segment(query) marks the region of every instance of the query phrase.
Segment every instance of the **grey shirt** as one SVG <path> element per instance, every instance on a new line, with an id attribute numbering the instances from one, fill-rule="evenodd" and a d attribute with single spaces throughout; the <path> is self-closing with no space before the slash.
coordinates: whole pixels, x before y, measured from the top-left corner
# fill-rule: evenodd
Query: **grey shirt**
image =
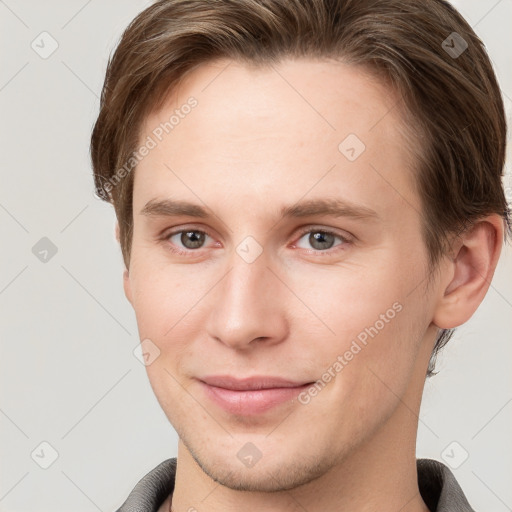
<path id="1" fill-rule="evenodd" d="M 431 459 L 417 459 L 418 481 L 420 493 L 425 503 L 431 512 L 474 512 L 450 469 L 442 463 Z M 170 458 L 161 463 L 142 478 L 131 492 L 126 500 L 116 512 L 156 512 L 169 495 L 173 492 L 174 488 L 177 458 Z"/>

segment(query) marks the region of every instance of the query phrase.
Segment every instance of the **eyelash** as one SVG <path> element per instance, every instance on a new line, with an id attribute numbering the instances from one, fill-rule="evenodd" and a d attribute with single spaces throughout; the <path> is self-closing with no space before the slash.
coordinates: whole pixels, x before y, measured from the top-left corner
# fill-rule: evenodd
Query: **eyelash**
<path id="1" fill-rule="evenodd" d="M 307 229 L 301 230 L 297 242 L 307 234 L 312 233 L 321 233 L 324 235 L 331 235 L 339 239 L 342 243 L 329 249 L 323 250 L 313 249 L 307 250 L 308 254 L 313 253 L 315 254 L 315 257 L 330 256 L 337 252 L 345 250 L 347 245 L 353 241 L 349 237 L 345 236 L 333 231 L 319 227 L 308 227 Z"/>
<path id="2" fill-rule="evenodd" d="M 308 251 L 309 253 L 313 252 L 320 256 L 332 256 L 333 252 L 343 251 L 346 245 L 350 244 L 354 241 L 348 237 L 340 235 L 338 233 L 321 228 L 313 227 L 314 228 L 309 227 L 306 229 L 301 231 L 297 240 L 298 241 L 305 235 L 309 233 L 321 233 L 325 235 L 332 235 L 336 238 L 340 239 L 342 243 L 329 249 L 321 250 L 312 249 Z M 181 229 L 167 233 L 162 237 L 163 241 L 168 243 L 167 248 L 174 253 L 182 256 L 191 257 L 191 253 L 198 252 L 203 248 L 193 249 L 180 249 L 172 245 L 169 241 L 172 236 L 186 232 L 191 232 L 204 234 L 212 238 L 213 238 L 207 231 L 190 228 Z M 336 249 L 336 247 L 341 247 L 341 249 Z"/>

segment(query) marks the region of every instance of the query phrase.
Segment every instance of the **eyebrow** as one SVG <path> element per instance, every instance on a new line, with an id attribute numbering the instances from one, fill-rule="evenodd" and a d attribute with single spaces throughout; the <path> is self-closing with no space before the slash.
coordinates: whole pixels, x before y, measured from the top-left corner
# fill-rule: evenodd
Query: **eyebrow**
<path id="1" fill-rule="evenodd" d="M 350 217 L 360 219 L 379 219 L 377 212 L 365 206 L 359 205 L 339 199 L 315 199 L 313 200 L 306 200 L 290 206 L 285 206 L 281 208 L 281 218 L 298 218 L 312 216 Z M 207 209 L 199 205 L 187 201 L 168 199 L 152 199 L 146 203 L 140 212 L 141 215 L 148 216 L 187 216 L 201 218 L 208 218 L 210 215 Z"/>

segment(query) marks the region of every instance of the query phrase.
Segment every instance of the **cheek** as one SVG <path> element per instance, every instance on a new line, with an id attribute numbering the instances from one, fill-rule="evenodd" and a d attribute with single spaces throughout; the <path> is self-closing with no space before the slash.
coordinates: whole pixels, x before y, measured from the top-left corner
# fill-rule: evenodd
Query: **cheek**
<path id="1" fill-rule="evenodd" d="M 380 334 L 385 338 L 401 314 L 405 304 L 407 284 L 396 272 L 396 265 L 373 264 L 373 266 L 359 267 L 350 266 L 312 271 L 296 269 L 288 275 L 288 284 L 303 304 L 297 302 L 297 306 L 305 314 L 308 308 L 312 314 L 302 315 L 302 322 L 320 326 L 323 330 L 324 347 L 330 346 L 338 350 L 349 347 L 345 345 L 358 338 L 362 343 Z"/>
<path id="2" fill-rule="evenodd" d="M 421 280 L 418 269 L 407 260 L 402 261 L 397 257 L 392 258 L 393 262 L 380 259 L 380 263 L 367 267 L 362 271 L 349 272 L 341 268 L 339 273 L 333 273 L 331 279 L 303 280 L 302 288 L 296 281 L 294 289 L 329 329 L 322 326 L 318 320 L 311 320 L 321 326 L 323 335 L 319 337 L 315 347 L 314 360 L 325 381 L 330 379 L 334 383 L 331 387 L 341 402 L 357 397 L 353 407 L 362 407 L 365 400 L 374 403 L 394 397 L 389 388 L 402 393 L 413 370 L 417 354 L 428 322 L 427 314 L 423 306 L 425 298 L 417 285 Z M 319 285 L 323 288 L 321 293 L 312 293 Z"/>
<path id="3" fill-rule="evenodd" d="M 173 335 L 173 330 L 184 321 L 186 322 L 186 316 L 204 293 L 198 286 L 200 280 L 188 279 L 189 269 L 179 270 L 184 267 L 168 265 L 163 266 L 158 262 L 151 260 L 151 254 L 133 256 L 132 262 L 131 277 L 132 302 L 136 317 L 141 339 L 146 338 L 162 340 Z"/>
<path id="4" fill-rule="evenodd" d="M 154 259 L 149 250 L 146 254 L 141 251 L 132 258 L 131 283 L 133 302 L 140 340 L 150 339 L 159 350 L 158 357 L 146 369 L 150 382 L 159 401 L 163 407 L 163 401 L 168 400 L 174 403 L 183 391 L 181 384 L 186 385 L 185 377 L 188 361 L 193 361 L 198 358 L 197 344 L 191 341 L 204 339 L 204 317 L 199 318 L 206 303 L 203 299 L 212 285 L 205 273 L 194 272 L 193 266 L 183 266 L 164 264 Z"/>

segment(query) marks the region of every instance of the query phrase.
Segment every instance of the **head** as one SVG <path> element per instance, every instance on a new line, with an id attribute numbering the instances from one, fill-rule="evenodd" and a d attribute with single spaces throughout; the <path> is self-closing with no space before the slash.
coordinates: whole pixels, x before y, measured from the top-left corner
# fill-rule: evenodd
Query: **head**
<path id="1" fill-rule="evenodd" d="M 245 441 L 257 439 L 267 465 L 243 481 L 247 488 L 272 490 L 272 483 L 265 481 L 265 468 L 290 479 L 290 486 L 314 477 L 367 441 L 395 417 L 413 425 L 414 419 L 397 413 L 400 400 L 418 405 L 425 377 L 433 373 L 436 354 L 457 327 L 469 319 L 485 295 L 511 222 L 501 180 L 504 163 L 506 126 L 501 95 L 487 54 L 473 30 L 446 1 L 316 0 L 166 1 L 150 5 L 128 26 L 108 66 L 99 115 L 92 134 L 91 150 L 97 194 L 114 204 L 125 267 L 125 293 L 135 310 L 141 340 L 150 339 L 161 354 L 147 369 L 155 394 L 178 434 L 206 471 L 228 484 L 238 461 L 227 456 Z M 204 398 L 200 378 L 220 374 L 237 376 L 270 375 L 314 383 L 288 411 L 281 407 L 259 416 L 225 415 Z M 225 465 L 215 473 L 212 461 L 226 456 Z M 304 451 L 300 468 L 294 455 L 298 447 Z M 213 430 L 208 439 L 204 434 L 206 425 Z M 267 435 L 278 422 L 281 428 Z"/>

